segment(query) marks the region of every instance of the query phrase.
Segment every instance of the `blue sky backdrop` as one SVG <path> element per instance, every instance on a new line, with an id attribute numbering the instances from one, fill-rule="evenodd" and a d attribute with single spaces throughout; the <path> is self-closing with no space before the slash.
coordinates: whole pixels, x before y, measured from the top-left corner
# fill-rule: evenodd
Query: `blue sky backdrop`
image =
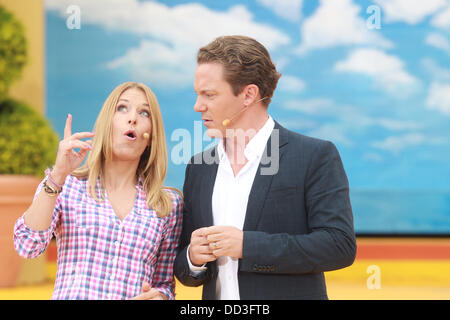
<path id="1" fill-rule="evenodd" d="M 114 87 L 127 80 L 145 82 L 156 93 L 162 110 L 166 131 L 169 159 L 173 148 L 180 141 L 172 141 L 171 134 L 180 127 L 194 133 L 194 121 L 201 117 L 192 110 L 196 97 L 193 90 L 196 51 L 219 35 L 242 34 L 254 37 L 268 48 L 282 76 L 269 109 L 273 118 L 289 129 L 307 135 L 333 141 L 340 152 L 352 190 L 435 190 L 444 193 L 440 225 L 447 220 L 446 230 L 450 233 L 450 198 L 444 194 L 450 190 L 450 0 L 320 0 L 191 1 L 83 0 L 46 0 L 46 43 L 47 115 L 61 136 L 67 113 L 73 113 L 73 131 L 91 130 L 103 102 Z M 182 188 L 185 165 L 170 162 L 166 184 Z M 80 29 L 70 29 L 74 17 L 73 4 L 80 10 Z"/>

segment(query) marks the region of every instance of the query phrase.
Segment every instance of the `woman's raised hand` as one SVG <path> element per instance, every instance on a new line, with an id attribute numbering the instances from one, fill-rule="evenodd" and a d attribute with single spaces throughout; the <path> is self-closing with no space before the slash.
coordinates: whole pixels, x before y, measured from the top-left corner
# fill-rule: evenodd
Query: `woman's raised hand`
<path id="1" fill-rule="evenodd" d="M 72 134 L 71 123 L 72 125 L 72 115 L 68 114 L 66 121 L 64 132 L 64 139 L 60 141 L 55 164 L 51 173 L 53 179 L 58 183 L 62 184 L 67 176 L 81 165 L 89 150 L 92 150 L 91 141 L 82 141 L 81 139 L 94 137 L 94 133 L 90 132 L 83 132 Z M 78 152 L 75 151 L 76 147 L 80 149 Z"/>

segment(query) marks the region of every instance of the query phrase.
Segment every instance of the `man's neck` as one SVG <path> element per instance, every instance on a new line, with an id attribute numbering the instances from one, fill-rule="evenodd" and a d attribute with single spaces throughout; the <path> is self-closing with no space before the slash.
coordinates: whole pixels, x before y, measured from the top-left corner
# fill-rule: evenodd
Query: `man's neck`
<path id="1" fill-rule="evenodd" d="M 224 140 L 224 147 L 231 164 L 245 164 L 247 161 L 244 154 L 244 150 L 250 141 L 259 131 L 264 126 L 270 116 L 266 113 L 258 117 L 255 121 L 255 117 L 246 119 L 241 119 L 243 120 L 247 120 L 248 124 L 246 126 L 244 121 L 242 121 L 242 126 L 237 125 L 236 128 L 231 129 L 227 129 L 226 136 Z"/>

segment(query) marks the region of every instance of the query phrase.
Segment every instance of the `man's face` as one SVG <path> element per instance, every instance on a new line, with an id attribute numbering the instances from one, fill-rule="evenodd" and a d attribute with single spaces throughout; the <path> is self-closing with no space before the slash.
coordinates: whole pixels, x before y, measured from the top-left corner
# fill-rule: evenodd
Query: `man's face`
<path id="1" fill-rule="evenodd" d="M 213 138 L 221 138 L 225 137 L 225 128 L 222 123 L 225 119 L 229 119 L 242 109 L 243 103 L 242 95 L 235 96 L 230 85 L 223 77 L 223 66 L 218 63 L 205 63 L 197 66 L 194 83 L 194 89 L 197 95 L 197 99 L 193 109 L 197 112 L 200 112 L 203 122 L 207 129 L 207 134 Z"/>

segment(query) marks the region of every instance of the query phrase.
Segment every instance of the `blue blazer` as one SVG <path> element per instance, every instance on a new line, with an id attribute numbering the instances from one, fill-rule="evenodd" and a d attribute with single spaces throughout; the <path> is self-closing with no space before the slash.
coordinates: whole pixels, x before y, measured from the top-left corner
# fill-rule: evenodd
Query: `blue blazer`
<path id="1" fill-rule="evenodd" d="M 250 192 L 244 225 L 243 258 L 239 260 L 238 276 L 240 299 L 327 299 L 327 295 L 324 272 L 349 266 L 353 263 L 356 253 L 356 244 L 348 181 L 337 148 L 330 142 L 305 136 L 288 130 L 275 122 L 275 127 L 268 141 L 265 152 L 266 158 L 261 161 Z M 207 271 L 196 278 L 190 273 L 186 255 L 192 232 L 199 228 L 213 225 L 212 204 L 212 194 L 218 167 L 218 157 L 216 147 L 194 156 L 187 166 L 183 190 L 184 196 L 184 208 L 183 227 L 177 255 L 174 266 L 175 275 L 184 285 L 191 286 L 203 285 L 203 299 L 216 299 L 217 262 L 207 263 Z M 276 172 L 270 169 L 277 161 L 278 165 Z"/>

